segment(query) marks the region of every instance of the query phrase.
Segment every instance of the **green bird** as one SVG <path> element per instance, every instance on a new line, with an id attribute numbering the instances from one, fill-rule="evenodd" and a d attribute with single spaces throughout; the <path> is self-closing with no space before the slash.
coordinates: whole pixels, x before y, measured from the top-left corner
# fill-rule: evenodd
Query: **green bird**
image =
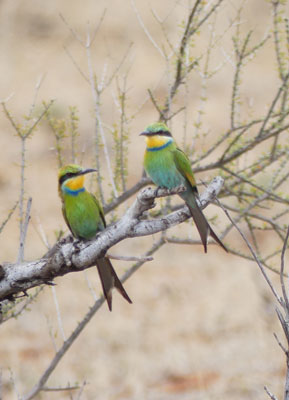
<path id="1" fill-rule="evenodd" d="M 207 252 L 207 242 L 209 234 L 226 252 L 226 248 L 210 226 L 196 200 L 198 193 L 195 180 L 189 159 L 183 151 L 178 148 L 167 126 L 163 123 L 158 122 L 150 125 L 140 134 L 145 136 L 147 145 L 144 157 L 144 167 L 146 172 L 151 178 L 155 185 L 168 189 L 172 189 L 182 185 L 187 189 L 183 192 L 179 196 L 184 200 L 189 209 L 196 226 L 199 232 L 202 243 L 204 247 L 204 251 Z"/>
<path id="2" fill-rule="evenodd" d="M 84 186 L 84 175 L 95 171 L 95 169 L 84 169 L 80 166 L 71 164 L 63 167 L 59 170 L 58 178 L 59 188 L 59 194 L 62 201 L 62 210 L 65 221 L 74 237 L 81 240 L 90 240 L 94 238 L 96 234 L 106 228 L 106 224 L 104 214 L 101 205 L 94 195 L 87 191 Z M 102 286 L 104 295 L 107 301 L 110 312 L 112 309 L 112 289 L 115 287 L 126 300 L 130 303 L 132 302 L 119 279 L 108 257 L 98 258 L 96 263 Z"/>

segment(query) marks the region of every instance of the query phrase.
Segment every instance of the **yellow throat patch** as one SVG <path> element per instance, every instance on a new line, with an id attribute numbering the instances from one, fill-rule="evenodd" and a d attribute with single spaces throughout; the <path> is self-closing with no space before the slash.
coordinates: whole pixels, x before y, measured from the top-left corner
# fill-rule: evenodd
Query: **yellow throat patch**
<path id="1" fill-rule="evenodd" d="M 81 175 L 74 178 L 69 179 L 65 184 L 65 186 L 69 188 L 71 190 L 75 191 L 80 189 L 83 188 L 84 182 L 84 175 Z"/>
<path id="2" fill-rule="evenodd" d="M 167 142 L 171 140 L 170 138 L 160 135 L 156 135 L 152 136 L 147 136 L 145 137 L 146 141 L 147 147 L 150 148 L 160 147 L 167 143 Z"/>

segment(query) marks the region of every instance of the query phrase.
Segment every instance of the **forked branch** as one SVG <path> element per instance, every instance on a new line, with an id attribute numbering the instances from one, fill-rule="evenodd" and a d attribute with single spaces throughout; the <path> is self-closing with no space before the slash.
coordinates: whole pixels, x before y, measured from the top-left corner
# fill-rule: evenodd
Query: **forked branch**
<path id="1" fill-rule="evenodd" d="M 151 235 L 168 229 L 188 219 L 190 214 L 186 206 L 163 217 L 158 219 L 143 219 L 143 213 L 155 206 L 155 198 L 176 194 L 181 192 L 184 188 L 180 187 L 170 191 L 163 189 L 157 189 L 148 187 L 142 190 L 138 195 L 135 201 L 120 220 L 110 226 L 92 241 L 83 242 L 75 241 L 69 236 L 56 243 L 52 249 L 39 260 L 31 261 L 18 264 L 6 263 L 0 266 L 0 301 L 6 299 L 13 299 L 19 293 L 24 292 L 33 287 L 43 284 L 51 284 L 55 277 L 82 270 L 94 266 L 97 258 L 102 257 L 111 246 L 127 238 Z M 223 179 L 217 176 L 207 188 L 200 198 L 200 204 L 202 208 L 206 207 L 215 197 L 221 189 L 223 184 Z"/>

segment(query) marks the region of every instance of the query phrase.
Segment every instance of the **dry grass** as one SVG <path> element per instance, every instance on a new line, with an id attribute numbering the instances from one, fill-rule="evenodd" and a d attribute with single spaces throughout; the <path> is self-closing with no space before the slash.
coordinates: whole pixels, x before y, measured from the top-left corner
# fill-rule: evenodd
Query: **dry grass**
<path id="1" fill-rule="evenodd" d="M 73 346 L 50 379 L 49 386 L 54 386 L 86 382 L 81 399 L 121 400 L 164 399 L 256 400 L 266 398 L 263 388 L 265 384 L 278 396 L 282 395 L 284 375 L 284 358 L 273 337 L 273 332 L 280 332 L 269 291 L 255 265 L 224 253 L 218 247 L 210 246 L 208 255 L 203 255 L 201 247 L 166 245 L 156 256 L 154 261 L 147 264 L 125 284 L 133 303 L 129 305 L 115 292 L 112 314 L 104 306 Z M 40 91 L 40 99 L 56 98 L 57 113 L 61 116 L 70 104 L 79 108 L 81 141 L 86 146 L 85 165 L 91 160 L 93 122 L 91 90 L 76 70 L 62 47 L 67 46 L 83 68 L 87 65 L 83 52 L 59 17 L 60 12 L 81 35 L 85 35 L 86 21 L 98 21 L 106 4 L 107 13 L 94 45 L 93 59 L 97 74 L 101 73 L 104 64 L 116 65 L 132 41 L 134 45 L 126 65 L 130 70 L 129 110 L 133 113 L 135 104 L 141 104 L 148 88 L 160 81 L 164 68 L 155 49 L 145 36 L 128 1 L 72 1 L 27 2 L 3 0 L 1 4 L 0 27 L 1 65 L 1 99 L 15 92 L 7 107 L 19 118 L 27 113 L 33 97 L 34 86 L 40 74 L 46 75 Z M 54 354 L 50 331 L 58 348 L 62 341 L 58 329 L 56 312 L 50 287 L 46 288 L 35 303 L 20 317 L 0 327 L 0 367 L 2 371 L 3 399 L 13 399 L 17 397 L 10 379 L 10 370 L 19 393 L 24 393 L 34 384 Z M 25 256 L 28 260 L 40 257 L 46 250 L 38 235 L 40 223 L 52 245 L 55 239 L 54 231 L 64 227 L 56 187 L 57 167 L 51 134 L 45 123 L 28 143 L 26 192 L 33 198 L 32 217 Z M 2 114 L 0 139 L 1 149 L 0 183 L 1 193 L 0 215 L 2 220 L 18 198 L 19 184 L 19 142 Z M 82 272 L 57 280 L 56 289 L 66 336 L 71 332 L 93 301 Z M 215 136 L 228 125 L 232 70 L 228 63 L 211 83 L 204 124 Z M 263 93 L 272 90 L 277 79 L 270 46 L 260 53 L 259 62 L 249 67 L 243 86 L 248 99 L 253 98 L 255 111 L 264 108 Z M 140 161 L 144 148 L 143 142 L 136 134 L 157 117 L 153 106 L 148 102 L 132 123 L 129 185 L 135 183 L 141 174 L 142 167 Z M 244 18 L 244 29 L 254 26 L 256 38 L 261 38 L 271 17 L 268 6 L 264 0 L 247 1 Z M 0 237 L 1 260 L 16 260 L 18 240 L 18 221 L 15 215 Z M 136 255 L 144 253 L 152 239 L 135 239 L 121 244 L 110 252 Z M 182 0 L 165 23 L 171 38 L 175 38 L 179 29 L 176 24 L 188 2 Z M 153 36 L 158 39 L 161 30 L 152 19 L 148 2 L 139 2 L 138 7 Z M 190 105 L 190 122 L 194 121 L 200 93 L 200 77 L 193 73 L 194 89 Z M 109 90 L 103 101 L 104 120 L 119 121 Z M 226 22 L 240 1 L 230 1 L 222 18 Z M 173 5 L 176 1 L 159 1 L 155 6 L 159 14 Z M 67 393 L 39 395 L 39 399 L 59 399 L 70 398 Z M 97 291 L 100 291 L 96 270 L 86 272 Z M 182 138 L 180 122 L 173 127 L 177 137 Z M 162 82 L 156 93 L 161 98 L 166 92 Z M 128 264 L 114 261 L 119 271 Z M 223 48 L 230 46 L 229 36 L 222 43 Z M 237 235 L 231 235 L 236 245 L 241 245 Z M 196 53 L 204 46 L 205 42 L 196 44 Z M 201 139 L 198 145 L 200 149 L 206 145 Z M 270 240 L 264 236 L 264 246 Z M 215 59 L 222 58 L 221 50 Z"/>

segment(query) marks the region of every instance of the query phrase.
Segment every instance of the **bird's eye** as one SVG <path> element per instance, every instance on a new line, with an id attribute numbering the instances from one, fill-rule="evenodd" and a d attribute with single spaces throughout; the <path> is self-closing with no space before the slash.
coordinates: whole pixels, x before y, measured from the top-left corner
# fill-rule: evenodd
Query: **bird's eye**
<path id="1" fill-rule="evenodd" d="M 68 173 L 67 173 L 60 178 L 59 183 L 61 184 L 66 181 L 66 180 L 71 178 L 75 176 L 75 173 L 70 172 Z"/>

